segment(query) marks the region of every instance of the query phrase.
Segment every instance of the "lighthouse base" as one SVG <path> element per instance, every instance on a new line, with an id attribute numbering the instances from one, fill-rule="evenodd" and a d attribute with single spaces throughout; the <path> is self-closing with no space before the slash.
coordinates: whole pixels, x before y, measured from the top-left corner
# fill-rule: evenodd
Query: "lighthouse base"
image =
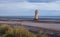
<path id="1" fill-rule="evenodd" d="M 38 21 L 38 19 L 33 19 L 36 21 Z"/>

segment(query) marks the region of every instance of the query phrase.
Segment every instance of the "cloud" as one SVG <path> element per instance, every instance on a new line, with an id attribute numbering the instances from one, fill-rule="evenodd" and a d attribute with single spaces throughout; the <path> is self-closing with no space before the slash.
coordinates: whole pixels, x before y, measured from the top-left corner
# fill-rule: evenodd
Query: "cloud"
<path id="1" fill-rule="evenodd" d="M 37 3 L 35 2 L 39 3 L 37 2 L 42 3 L 47 3 L 56 1 L 58 0 L 29 0 L 29 2 L 34 2 Z"/>
<path id="2" fill-rule="evenodd" d="M 51 15 L 58 15 L 59 14 L 60 15 L 60 13 L 59 13 L 60 11 L 59 11 L 60 10 L 60 1 L 49 2 L 49 3 L 41 2 L 41 3 L 31 3 L 31 2 L 27 1 L 26 0 L 24 1 L 24 0 L 22 2 L 6 2 L 5 1 L 1 3 L 0 3 L 0 15 L 7 15 L 8 16 L 8 15 L 34 15 L 34 10 L 36 10 L 36 9 L 40 10 L 42 15 L 50 15 L 51 14 Z M 53 14 L 50 13 L 52 12 Z M 33 12 L 31 13 L 31 12 Z M 9 0 L 10 1 L 10 0 Z M 20 12 L 21 12 L 21 13 Z M 25 12 L 25 13 L 24 12 Z M 24 14 L 23 13 L 24 13 Z M 32 14 L 33 13 L 33 14 Z M 40 14 L 40 13 L 39 14 Z M 44 14 L 43 14 L 44 13 Z"/>
<path id="3" fill-rule="evenodd" d="M 59 0 L 0 0 L 1 4 L 3 2 L 21 2 L 26 1 L 31 2 L 35 3 L 33 2 L 38 3 L 43 3 L 41 2 L 47 3 L 57 1 Z"/>
<path id="4" fill-rule="evenodd" d="M 33 9 L 46 10 L 60 10 L 60 1 L 53 2 L 49 3 L 32 3 L 28 2 L 24 1 L 26 2 L 22 2 L 10 3 L 1 3 L 0 6 L 0 10 L 14 10 L 25 9 L 30 10 L 28 9 Z"/>
<path id="5" fill-rule="evenodd" d="M 12 3 L 17 2 L 24 2 L 28 0 L 0 0 L 0 3 L 9 3 L 14 2 Z"/>

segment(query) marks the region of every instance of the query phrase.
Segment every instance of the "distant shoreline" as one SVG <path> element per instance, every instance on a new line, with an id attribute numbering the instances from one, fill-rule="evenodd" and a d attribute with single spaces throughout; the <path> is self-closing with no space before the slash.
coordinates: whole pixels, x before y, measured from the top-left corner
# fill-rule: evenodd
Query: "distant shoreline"
<path id="1" fill-rule="evenodd" d="M 0 16 L 0 18 L 5 18 L 16 19 L 34 19 L 34 16 Z M 39 19 L 50 19 L 48 20 L 52 19 L 51 20 L 55 19 L 56 21 L 56 19 L 59 20 L 60 20 L 60 16 L 39 16 Z"/>
<path id="2" fill-rule="evenodd" d="M 34 18 L 0 18 L 0 21 L 31 21 L 43 23 L 60 23 L 60 19 L 50 18 L 39 18 L 38 20 L 34 20 Z"/>

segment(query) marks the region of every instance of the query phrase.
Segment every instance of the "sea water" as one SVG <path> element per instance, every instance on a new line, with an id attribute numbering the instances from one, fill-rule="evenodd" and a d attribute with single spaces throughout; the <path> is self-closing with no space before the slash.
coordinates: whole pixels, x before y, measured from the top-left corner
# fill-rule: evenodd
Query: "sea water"
<path id="1" fill-rule="evenodd" d="M 34 18 L 34 16 L 0 16 L 0 18 Z M 60 16 L 39 16 L 39 18 L 49 18 L 60 19 Z"/>

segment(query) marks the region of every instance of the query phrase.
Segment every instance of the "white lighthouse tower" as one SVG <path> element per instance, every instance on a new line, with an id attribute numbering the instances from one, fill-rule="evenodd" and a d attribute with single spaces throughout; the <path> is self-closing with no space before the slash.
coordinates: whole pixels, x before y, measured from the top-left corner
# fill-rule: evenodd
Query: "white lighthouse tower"
<path id="1" fill-rule="evenodd" d="M 36 8 L 35 13 L 35 18 L 33 19 L 38 20 L 38 10 Z"/>

